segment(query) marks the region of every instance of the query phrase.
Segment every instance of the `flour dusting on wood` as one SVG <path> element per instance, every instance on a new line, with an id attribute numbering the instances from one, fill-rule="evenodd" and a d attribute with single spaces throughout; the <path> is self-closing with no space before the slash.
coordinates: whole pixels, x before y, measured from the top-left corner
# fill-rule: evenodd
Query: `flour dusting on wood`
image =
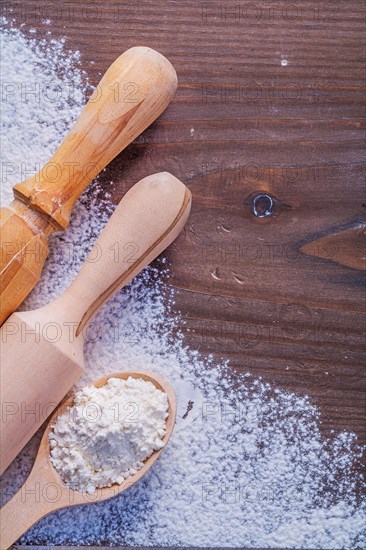
<path id="1" fill-rule="evenodd" d="M 144 370 L 161 374 L 171 382 L 178 398 L 177 424 L 168 447 L 152 470 L 133 488 L 108 502 L 61 511 L 42 520 L 20 539 L 23 544 L 60 545 L 64 544 L 91 545 L 98 544 L 146 546 L 152 545 L 228 547 L 359 548 L 366 546 L 364 505 L 357 496 L 361 485 L 360 464 L 361 450 L 353 433 L 323 433 L 320 413 L 308 397 L 287 392 L 249 374 L 232 377 L 229 365 L 216 363 L 187 348 L 179 328 L 181 319 L 173 314 L 174 294 L 168 283 L 168 267 L 163 262 L 149 268 L 102 309 L 94 321 L 94 330 L 86 346 L 87 374 L 77 387 L 111 372 Z M 46 101 L 41 94 L 39 102 L 22 101 L 21 86 L 2 103 L 4 139 L 1 163 L 9 170 L 2 180 L 2 197 L 9 200 L 12 185 L 21 178 L 15 171 L 24 162 L 33 169 L 34 163 L 46 161 L 84 104 L 84 77 L 78 66 L 77 55 L 68 53 L 62 41 L 53 40 L 38 42 L 36 35 L 26 39 L 20 31 L 8 28 L 3 31 L 3 81 L 31 86 L 40 81 L 59 84 L 64 93 L 70 87 L 75 88 L 73 101 Z M 102 212 L 94 184 L 82 197 L 75 208 L 70 227 L 64 234 L 51 238 L 51 252 L 40 283 L 27 300 L 25 307 L 34 308 L 51 300 L 71 281 L 113 207 L 106 201 Z M 37 437 L 22 452 L 2 478 L 4 500 L 8 500 L 23 481 L 31 466 L 37 442 Z"/>

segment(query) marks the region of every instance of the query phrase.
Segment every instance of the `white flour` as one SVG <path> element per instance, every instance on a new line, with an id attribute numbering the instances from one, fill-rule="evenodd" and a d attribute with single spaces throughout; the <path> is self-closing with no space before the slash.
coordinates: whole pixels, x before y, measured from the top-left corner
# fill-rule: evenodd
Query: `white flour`
<path id="1" fill-rule="evenodd" d="M 24 37 L 15 30 L 9 29 L 1 38 L 1 132 L 3 139 L 2 145 L 5 149 L 1 165 L 1 205 L 6 204 L 13 199 L 11 181 L 12 185 L 35 174 L 49 158 L 72 124 L 84 104 L 85 86 L 85 79 L 82 72 L 74 67 L 79 58 L 79 52 L 64 52 L 64 41 L 48 40 L 38 41 L 34 40 L 32 49 Z M 7 148 L 11 148 L 14 152 L 9 158 L 7 155 Z"/>
<path id="2" fill-rule="evenodd" d="M 119 497 L 103 503 L 63 510 L 42 520 L 20 540 L 25 544 L 91 545 L 98 544 L 144 546 L 148 545 L 330 549 L 366 547 L 364 506 L 356 495 L 361 486 L 360 465 L 361 450 L 353 433 L 323 433 L 320 414 L 308 397 L 286 392 L 250 375 L 235 376 L 236 390 L 231 380 L 229 368 L 186 348 L 178 326 L 183 322 L 172 314 L 173 292 L 166 283 L 167 269 L 163 264 L 149 269 L 103 308 L 96 318 L 96 337 L 86 345 L 87 372 L 78 387 L 105 374 L 122 370 L 144 370 L 160 373 L 172 383 L 178 398 L 177 424 L 170 442 L 155 467 L 136 485 Z M 40 283 L 26 302 L 26 308 L 42 305 L 61 292 L 75 274 L 84 256 L 106 220 L 95 200 L 95 183 L 78 203 L 68 231 L 51 240 L 52 253 L 47 263 Z M 8 103 L 2 105 L 15 137 L 9 141 L 7 131 L 3 143 L 3 161 L 32 163 L 37 157 L 48 158 L 56 144 L 49 142 L 57 118 L 64 130 L 81 109 L 81 99 L 66 112 L 53 105 L 34 104 L 20 105 L 21 115 Z M 24 40 L 19 32 L 14 32 L 7 48 L 12 63 L 5 61 L 5 79 L 13 82 L 24 69 L 21 60 L 28 59 L 28 82 L 40 81 L 53 65 L 69 66 L 71 57 L 62 55 L 63 46 L 56 43 L 44 45 L 34 54 L 34 41 Z M 35 437 L 3 476 L 3 489 L 6 500 L 19 487 L 29 471 L 37 445 Z M 82 76 L 76 67 L 62 76 L 65 90 L 73 82 L 81 82 Z M 40 140 L 36 146 L 29 142 L 26 150 L 13 146 L 40 130 Z M 18 178 L 9 178 L 3 186 L 6 197 L 11 184 Z"/>
<path id="3" fill-rule="evenodd" d="M 51 462 L 68 486 L 82 492 L 94 493 L 97 488 L 109 487 L 114 483 L 121 484 L 126 479 L 135 474 L 143 466 L 143 462 L 155 451 L 161 449 L 164 445 L 163 438 L 166 433 L 166 419 L 168 415 L 168 406 L 167 395 L 155 387 L 153 383 L 142 379 L 130 377 L 126 380 L 111 377 L 103 387 L 87 386 L 76 393 L 74 399 L 74 405 L 58 418 L 49 436 L 51 448 Z"/>

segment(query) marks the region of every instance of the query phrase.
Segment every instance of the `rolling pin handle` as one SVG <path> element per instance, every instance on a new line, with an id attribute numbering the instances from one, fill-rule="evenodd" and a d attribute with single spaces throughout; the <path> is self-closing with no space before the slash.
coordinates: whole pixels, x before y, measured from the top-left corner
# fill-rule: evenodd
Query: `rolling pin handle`
<path id="1" fill-rule="evenodd" d="M 128 50 L 115 60 L 105 74 L 73 127 L 50 160 L 35 176 L 14 186 L 14 196 L 36 210 L 48 215 L 57 231 L 68 227 L 73 206 L 78 198 L 92 180 L 102 171 L 104 167 L 153 122 L 165 109 L 176 91 L 177 83 L 176 72 L 171 64 L 164 56 L 148 47 L 135 47 Z"/>

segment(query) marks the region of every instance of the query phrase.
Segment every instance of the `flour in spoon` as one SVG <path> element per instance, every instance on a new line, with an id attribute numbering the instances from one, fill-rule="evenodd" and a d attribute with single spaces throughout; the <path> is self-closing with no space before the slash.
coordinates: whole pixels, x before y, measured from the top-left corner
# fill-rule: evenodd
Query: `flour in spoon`
<path id="1" fill-rule="evenodd" d="M 141 469 L 145 460 L 155 451 L 162 449 L 164 445 L 163 439 L 166 433 L 166 420 L 168 416 L 168 405 L 167 394 L 159 389 L 151 382 L 138 378 L 128 377 L 128 379 L 110 378 L 105 385 L 99 388 L 90 385 L 75 393 L 74 404 L 58 417 L 49 436 L 51 449 L 51 462 L 62 478 L 66 485 L 76 491 L 94 493 L 97 488 L 109 487 L 113 484 L 120 484 Z"/>

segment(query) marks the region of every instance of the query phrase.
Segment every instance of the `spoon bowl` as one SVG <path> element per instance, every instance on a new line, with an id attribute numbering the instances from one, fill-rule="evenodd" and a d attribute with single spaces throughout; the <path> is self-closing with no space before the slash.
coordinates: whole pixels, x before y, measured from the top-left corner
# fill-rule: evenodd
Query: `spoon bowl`
<path id="1" fill-rule="evenodd" d="M 143 466 L 136 474 L 126 479 L 120 484 L 114 483 L 111 487 L 97 488 L 93 494 L 72 489 L 66 485 L 57 471 L 51 463 L 49 435 L 58 417 L 73 405 L 74 397 L 65 398 L 57 408 L 48 421 L 32 470 L 27 480 L 18 492 L 1 510 L 1 550 L 6 549 L 40 519 L 52 512 L 70 506 L 99 502 L 109 499 L 125 491 L 142 478 L 157 460 L 167 444 L 174 428 L 176 413 L 176 400 L 173 388 L 162 376 L 145 372 L 123 372 L 110 374 L 92 383 L 96 387 L 102 387 L 111 378 L 127 379 L 128 377 L 139 378 L 153 383 L 156 388 L 166 393 L 168 398 L 168 416 L 166 422 L 166 434 L 162 439 L 164 443 L 164 447 L 158 451 L 154 451 L 151 456 L 144 461 Z"/>

